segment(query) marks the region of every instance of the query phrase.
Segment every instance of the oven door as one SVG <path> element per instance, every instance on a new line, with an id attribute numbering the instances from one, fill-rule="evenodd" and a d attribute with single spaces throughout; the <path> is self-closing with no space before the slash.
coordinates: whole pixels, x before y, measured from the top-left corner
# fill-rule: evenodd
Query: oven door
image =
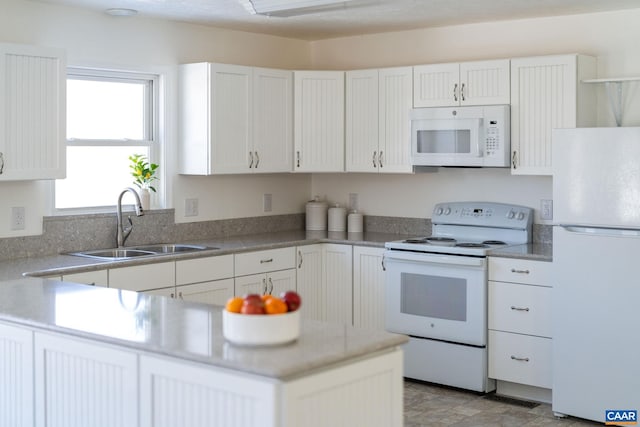
<path id="1" fill-rule="evenodd" d="M 386 299 L 385 314 L 387 330 L 422 338 L 427 338 L 479 346 L 485 346 L 487 333 L 486 309 L 487 305 L 487 277 L 486 258 L 387 250 L 385 254 L 386 278 Z"/>

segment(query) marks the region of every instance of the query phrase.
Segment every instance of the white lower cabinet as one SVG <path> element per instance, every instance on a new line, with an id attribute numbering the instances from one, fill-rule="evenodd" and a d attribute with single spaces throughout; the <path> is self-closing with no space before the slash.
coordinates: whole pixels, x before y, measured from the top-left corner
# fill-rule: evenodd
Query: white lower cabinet
<path id="1" fill-rule="evenodd" d="M 33 370 L 33 334 L 30 330 L 0 323 L 0 426 L 25 427 L 34 425 L 33 413 L 34 405 Z"/>
<path id="2" fill-rule="evenodd" d="M 182 300 L 217 305 L 224 305 L 229 298 L 233 297 L 234 293 L 234 278 L 219 280 L 188 285 L 177 286 L 175 298 Z"/>
<path id="3" fill-rule="evenodd" d="M 267 273 L 236 277 L 235 280 L 235 287 L 236 295 L 241 296 L 248 294 L 255 294 L 264 295 L 268 294 L 277 296 L 282 292 L 290 290 L 296 291 L 296 269 L 289 269 Z"/>
<path id="4" fill-rule="evenodd" d="M 352 245 L 346 245 L 325 243 L 298 247 L 297 276 L 298 292 L 302 299 L 301 313 L 304 318 L 349 324 L 353 324 L 353 316 L 352 273 L 353 269 L 352 258 Z"/>
<path id="5" fill-rule="evenodd" d="M 164 262 L 109 269 L 109 287 L 140 292 L 147 291 L 154 289 L 174 288 L 175 284 L 175 262 Z"/>
<path id="6" fill-rule="evenodd" d="M 75 273 L 63 275 L 61 279 L 64 281 L 99 286 L 108 286 L 108 270 L 98 270 L 96 271 L 91 271 L 87 272 Z"/>
<path id="7" fill-rule="evenodd" d="M 228 299 L 234 295 L 234 264 L 233 255 L 224 255 L 220 256 L 176 261 L 175 283 L 176 283 L 175 295 L 169 295 L 182 300 L 196 302 L 218 305 L 224 305 Z"/>
<path id="8" fill-rule="evenodd" d="M 384 248 L 353 246 L 353 324 L 357 327 L 385 330 L 385 315 L 384 299 L 385 291 L 385 275 L 383 265 L 383 260 Z"/>
<path id="9" fill-rule="evenodd" d="M 55 334 L 35 332 L 35 407 L 36 425 L 51 427 L 88 426 L 95 427 L 136 427 L 138 423 L 138 404 L 137 357 L 135 353 L 111 347 L 104 344 L 92 343 Z"/>
<path id="10" fill-rule="evenodd" d="M 496 389 L 499 393 L 537 400 L 550 401 L 550 390 L 552 386 L 551 358 L 552 352 L 551 317 L 551 262 L 489 257 L 488 328 L 489 377 L 498 380 Z"/>
<path id="11" fill-rule="evenodd" d="M 235 254 L 235 294 L 240 296 L 252 293 L 261 295 L 266 294 L 277 295 L 283 291 L 296 290 L 295 247 L 290 247 Z"/>

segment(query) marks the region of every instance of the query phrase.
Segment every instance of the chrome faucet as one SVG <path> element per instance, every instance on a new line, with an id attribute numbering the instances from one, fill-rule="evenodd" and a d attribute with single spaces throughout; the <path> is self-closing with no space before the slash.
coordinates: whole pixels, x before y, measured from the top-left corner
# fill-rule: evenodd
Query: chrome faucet
<path id="1" fill-rule="evenodd" d="M 126 187 L 119 195 L 117 203 L 117 233 L 116 238 L 118 247 L 123 247 L 125 242 L 133 228 L 133 224 L 129 215 L 128 220 L 129 226 L 124 226 L 122 219 L 122 199 L 125 193 L 130 192 L 134 195 L 135 199 L 134 207 L 135 207 L 136 216 L 143 216 L 144 214 L 139 196 L 136 190 L 130 187 Z"/>

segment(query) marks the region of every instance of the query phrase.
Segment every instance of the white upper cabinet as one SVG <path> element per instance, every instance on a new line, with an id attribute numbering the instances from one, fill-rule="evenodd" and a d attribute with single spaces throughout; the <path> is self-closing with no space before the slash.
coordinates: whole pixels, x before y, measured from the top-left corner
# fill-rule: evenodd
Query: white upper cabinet
<path id="1" fill-rule="evenodd" d="M 414 66 L 414 97 L 413 104 L 415 108 L 424 107 L 452 106 L 467 105 L 487 105 L 510 104 L 509 59 L 496 60 Z"/>
<path id="2" fill-rule="evenodd" d="M 264 172 L 291 172 L 291 72 L 224 64 L 198 63 L 180 65 L 180 173 L 201 175 Z"/>
<path id="3" fill-rule="evenodd" d="M 410 157 L 410 128 L 409 113 L 412 106 L 412 67 L 401 67 L 376 70 L 366 70 L 350 71 L 346 73 L 346 170 L 352 172 L 411 172 Z"/>
<path id="4" fill-rule="evenodd" d="M 295 71 L 294 79 L 294 172 L 341 172 L 345 170 L 344 153 L 345 149 L 344 126 L 344 85 L 344 72 L 332 71 Z"/>
<path id="5" fill-rule="evenodd" d="M 66 129 L 66 63 L 64 51 L 56 49 L 22 45 L 0 44 L 0 180 L 31 180 L 64 178 L 66 174 Z"/>
<path id="6" fill-rule="evenodd" d="M 249 168 L 257 173 L 278 172 L 292 172 L 292 149 L 293 83 L 292 85 L 293 75 L 291 71 L 260 68 L 254 68 L 253 73 L 253 101 L 254 110 L 253 119 L 253 152 L 250 156 Z"/>
<path id="7" fill-rule="evenodd" d="M 579 55 L 555 55 L 549 56 L 515 59 L 511 60 L 511 128 L 512 174 L 527 175 L 551 175 L 552 160 L 551 155 L 551 136 L 553 128 L 568 128 L 596 126 L 596 103 L 595 88 L 591 85 L 579 83 L 584 79 L 594 78 L 596 74 L 596 58 Z"/>

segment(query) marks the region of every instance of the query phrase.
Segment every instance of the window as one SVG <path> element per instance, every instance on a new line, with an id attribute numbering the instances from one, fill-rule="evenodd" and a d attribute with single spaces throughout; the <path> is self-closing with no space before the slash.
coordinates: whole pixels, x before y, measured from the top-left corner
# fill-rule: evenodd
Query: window
<path id="1" fill-rule="evenodd" d="M 70 68 L 67 75 L 67 178 L 55 182 L 55 209 L 112 207 L 116 203 L 119 193 L 126 187 L 132 186 L 133 179 L 130 174 L 128 156 L 135 154 L 146 155 L 151 162 L 158 163 L 157 159 L 159 154 L 157 138 L 158 132 L 157 108 L 158 76 L 136 73 Z"/>

